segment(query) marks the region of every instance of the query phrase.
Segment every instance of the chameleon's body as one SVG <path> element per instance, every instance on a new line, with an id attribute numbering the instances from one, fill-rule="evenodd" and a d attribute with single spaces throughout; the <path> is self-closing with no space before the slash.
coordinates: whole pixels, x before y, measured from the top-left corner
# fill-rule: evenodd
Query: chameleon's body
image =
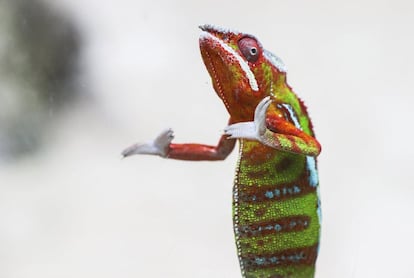
<path id="1" fill-rule="evenodd" d="M 202 56 L 217 93 L 224 103 L 230 115 L 229 125 L 217 146 L 211 146 L 196 144 L 170 144 L 173 137 L 171 129 L 161 134 L 153 143 L 134 145 L 123 152 L 125 156 L 136 153 L 143 154 L 156 154 L 170 158 L 188 160 L 222 160 L 233 150 L 237 138 L 240 143 L 240 155 L 235 177 L 233 200 L 233 211 L 234 229 L 240 265 L 243 277 L 284 278 L 307 278 L 314 277 L 316 259 L 318 251 L 320 223 L 320 210 L 318 194 L 318 176 L 316 166 L 316 157 L 320 151 L 320 146 L 314 137 L 310 120 L 305 107 L 286 82 L 286 72 L 282 63 L 277 57 L 265 50 L 253 36 L 206 25 L 201 27 L 200 47 Z"/>

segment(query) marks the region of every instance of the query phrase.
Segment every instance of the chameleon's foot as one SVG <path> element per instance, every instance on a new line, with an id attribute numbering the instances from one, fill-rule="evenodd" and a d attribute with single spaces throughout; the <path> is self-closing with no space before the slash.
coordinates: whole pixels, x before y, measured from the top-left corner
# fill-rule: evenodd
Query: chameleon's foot
<path id="1" fill-rule="evenodd" d="M 258 104 L 255 110 L 255 114 L 254 121 L 250 122 L 245 122 L 237 123 L 227 126 L 224 131 L 226 135 L 230 136 L 227 138 L 237 139 L 235 138 L 254 140 L 262 142 L 262 137 L 266 130 L 266 113 L 268 108 L 272 101 L 270 97 L 266 97 Z"/>
<path id="2" fill-rule="evenodd" d="M 167 129 L 162 132 L 157 136 L 155 140 L 145 143 L 139 143 L 132 145 L 124 150 L 122 153 L 123 157 L 127 157 L 135 154 L 139 154 L 158 155 L 162 157 L 166 157 L 167 155 L 169 146 L 174 137 L 172 129 Z"/>

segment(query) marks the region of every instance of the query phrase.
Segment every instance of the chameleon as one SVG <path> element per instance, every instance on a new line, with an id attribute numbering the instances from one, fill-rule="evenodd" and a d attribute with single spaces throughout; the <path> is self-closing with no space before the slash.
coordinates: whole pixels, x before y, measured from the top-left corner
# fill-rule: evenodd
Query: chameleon
<path id="1" fill-rule="evenodd" d="M 320 215 L 319 181 L 316 158 L 321 151 L 321 146 L 314 135 L 312 124 L 304 104 L 287 83 L 286 68 L 282 60 L 264 48 L 255 36 L 232 30 L 209 25 L 202 25 L 199 43 L 202 59 L 211 78 L 213 87 L 230 115 L 228 123 L 216 146 L 192 143 L 180 144 L 172 143 L 174 136 L 172 129 L 163 130 L 153 141 L 145 143 L 137 143 L 125 149 L 121 154 L 125 157 L 135 154 L 157 155 L 165 158 L 194 161 L 209 161 L 224 160 L 239 141 L 239 154 L 233 188 L 232 214 L 236 246 L 242 277 L 249 278 L 310 278 L 315 276 L 315 266 L 319 248 L 321 213 Z"/>

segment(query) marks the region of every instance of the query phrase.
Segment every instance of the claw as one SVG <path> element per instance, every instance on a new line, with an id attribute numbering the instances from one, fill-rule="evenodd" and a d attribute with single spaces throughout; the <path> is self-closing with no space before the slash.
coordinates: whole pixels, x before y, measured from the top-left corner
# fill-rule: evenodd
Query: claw
<path id="1" fill-rule="evenodd" d="M 263 134 L 266 128 L 266 113 L 268 108 L 272 102 L 272 100 L 270 96 L 267 97 L 260 101 L 255 110 L 254 122 L 256 126 L 258 132 L 261 136 Z"/>
<path id="2" fill-rule="evenodd" d="M 157 136 L 155 140 L 145 143 L 137 143 L 125 149 L 122 153 L 122 157 L 127 157 L 136 154 L 141 154 L 158 155 L 162 157 L 166 157 L 167 156 L 169 144 L 170 144 L 174 137 L 172 129 L 167 129 L 162 132 Z"/>
<path id="3" fill-rule="evenodd" d="M 227 136 L 228 134 L 230 139 L 240 138 L 261 141 L 261 137 L 264 133 L 266 129 L 266 113 L 268 108 L 272 101 L 271 97 L 269 96 L 260 101 L 255 110 L 254 121 L 250 122 L 245 122 L 237 123 L 227 126 L 224 131 Z"/>
<path id="4" fill-rule="evenodd" d="M 267 109 L 271 103 L 272 101 L 271 97 L 269 96 L 267 96 L 259 102 L 260 103 L 256 106 L 255 113 L 255 117 L 256 119 L 259 115 L 258 114 L 262 113 L 267 111 Z"/>

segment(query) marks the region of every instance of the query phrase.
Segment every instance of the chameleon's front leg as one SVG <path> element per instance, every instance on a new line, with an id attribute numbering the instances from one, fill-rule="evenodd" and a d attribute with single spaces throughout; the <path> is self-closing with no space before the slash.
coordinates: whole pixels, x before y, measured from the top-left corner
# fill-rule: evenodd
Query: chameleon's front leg
<path id="1" fill-rule="evenodd" d="M 234 139 L 227 139 L 227 136 L 223 135 L 216 146 L 212 146 L 208 145 L 191 143 L 187 144 L 174 144 L 170 142 L 174 139 L 173 130 L 169 129 L 162 132 L 155 140 L 145 143 L 137 143 L 125 149 L 121 154 L 126 157 L 136 154 L 142 154 L 157 155 L 166 158 L 197 161 L 204 160 L 224 160 L 231 152 L 234 148 L 236 140 Z"/>
<path id="2" fill-rule="evenodd" d="M 286 120 L 274 115 L 266 115 L 267 110 L 272 101 L 271 97 L 266 97 L 257 105 L 253 122 L 243 122 L 230 125 L 226 127 L 225 134 L 229 135 L 229 138 L 236 138 L 253 140 L 258 141 L 265 145 L 269 146 L 273 148 L 290 152 L 312 156 L 318 156 L 321 150 L 321 146 L 317 140 L 296 127 L 291 123 Z"/>
<path id="3" fill-rule="evenodd" d="M 169 146 L 174 137 L 172 129 L 166 129 L 159 134 L 154 140 L 144 143 L 137 143 L 130 146 L 122 151 L 123 157 L 127 157 L 136 154 L 157 155 L 162 157 L 166 157 L 168 153 Z"/>

